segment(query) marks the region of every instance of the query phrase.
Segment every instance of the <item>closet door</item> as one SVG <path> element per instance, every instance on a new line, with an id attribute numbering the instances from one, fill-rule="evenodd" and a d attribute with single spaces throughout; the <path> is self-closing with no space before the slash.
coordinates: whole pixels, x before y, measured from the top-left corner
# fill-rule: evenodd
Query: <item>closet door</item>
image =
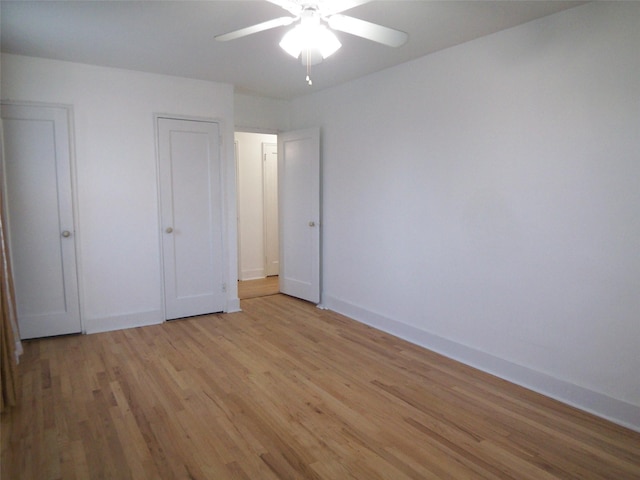
<path id="1" fill-rule="evenodd" d="M 221 165 L 219 124 L 211 122 L 164 118 L 158 118 L 159 161 L 165 304 L 166 320 L 222 311 L 226 300 L 223 266 Z"/>
<path id="2" fill-rule="evenodd" d="M 18 322 L 22 339 L 81 332 L 76 260 L 68 109 L 60 107 L 21 105 L 2 105 L 2 121 L 4 150 L 2 170 L 4 175 L 4 192 L 8 217 L 7 224 L 15 284 Z"/>

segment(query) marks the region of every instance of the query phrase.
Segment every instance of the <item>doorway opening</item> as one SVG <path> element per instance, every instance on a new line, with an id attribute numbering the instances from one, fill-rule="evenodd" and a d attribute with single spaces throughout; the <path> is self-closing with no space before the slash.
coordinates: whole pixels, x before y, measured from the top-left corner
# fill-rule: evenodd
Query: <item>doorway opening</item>
<path id="1" fill-rule="evenodd" d="M 277 164 L 277 135 L 273 134 L 246 132 L 235 132 L 235 150 L 237 175 L 238 235 L 238 297 L 242 299 L 275 294 L 279 292 L 279 246 Z"/>

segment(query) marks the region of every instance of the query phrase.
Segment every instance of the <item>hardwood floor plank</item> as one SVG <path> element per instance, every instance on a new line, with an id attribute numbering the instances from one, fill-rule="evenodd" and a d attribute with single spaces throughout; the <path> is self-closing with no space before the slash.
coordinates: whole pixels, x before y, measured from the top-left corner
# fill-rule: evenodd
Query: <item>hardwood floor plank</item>
<path id="1" fill-rule="evenodd" d="M 278 276 L 270 276 L 265 278 L 253 280 L 241 281 L 238 282 L 238 294 L 239 300 L 273 295 L 279 293 L 279 280 Z"/>
<path id="2" fill-rule="evenodd" d="M 86 336 L 74 336 L 28 341 L 20 365 L 21 406 L 2 415 L 2 479 L 164 478 L 195 479 L 425 479 L 640 479 L 640 434 L 611 423 L 331 312 L 280 294 L 241 301 L 243 312 L 189 318 L 146 327 Z"/>

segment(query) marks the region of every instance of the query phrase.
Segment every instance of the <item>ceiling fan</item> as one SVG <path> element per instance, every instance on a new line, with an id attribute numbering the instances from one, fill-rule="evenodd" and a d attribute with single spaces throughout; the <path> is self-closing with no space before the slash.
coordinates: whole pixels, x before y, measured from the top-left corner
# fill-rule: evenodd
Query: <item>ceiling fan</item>
<path id="1" fill-rule="evenodd" d="M 288 31 L 281 40 L 280 45 L 284 50 L 295 58 L 300 58 L 303 65 L 307 66 L 307 81 L 310 86 L 309 66 L 319 63 L 339 49 L 342 45 L 332 30 L 344 32 L 392 47 L 399 47 L 405 44 L 408 39 L 407 33 L 346 15 L 340 13 L 356 6 L 368 3 L 373 0 L 266 0 L 287 10 L 293 16 L 284 16 L 214 37 L 219 41 L 229 41 L 267 30 L 297 23 L 294 28 Z"/>

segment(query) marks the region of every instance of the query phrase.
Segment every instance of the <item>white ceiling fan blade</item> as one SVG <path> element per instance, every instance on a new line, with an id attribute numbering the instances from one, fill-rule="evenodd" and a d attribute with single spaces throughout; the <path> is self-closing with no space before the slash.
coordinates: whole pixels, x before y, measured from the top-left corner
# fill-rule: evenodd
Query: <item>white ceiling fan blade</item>
<path id="1" fill-rule="evenodd" d="M 266 0 L 269 2 L 279 6 L 288 11 L 293 15 L 298 16 L 302 12 L 303 8 L 299 3 L 294 0 Z"/>
<path id="2" fill-rule="evenodd" d="M 408 34 L 404 32 L 386 27 L 349 16 L 338 14 L 331 16 L 328 20 L 329 26 L 333 29 L 364 38 L 392 47 L 399 47 L 406 43 L 408 39 Z"/>
<path id="3" fill-rule="evenodd" d="M 373 0 L 325 0 L 318 2 L 321 15 L 327 17 L 350 9 L 363 4 L 369 3 Z"/>
<path id="4" fill-rule="evenodd" d="M 228 41 L 274 28 L 289 25 L 297 19 L 293 17 L 281 17 L 275 19 L 227 33 L 213 37 L 219 41 Z"/>

